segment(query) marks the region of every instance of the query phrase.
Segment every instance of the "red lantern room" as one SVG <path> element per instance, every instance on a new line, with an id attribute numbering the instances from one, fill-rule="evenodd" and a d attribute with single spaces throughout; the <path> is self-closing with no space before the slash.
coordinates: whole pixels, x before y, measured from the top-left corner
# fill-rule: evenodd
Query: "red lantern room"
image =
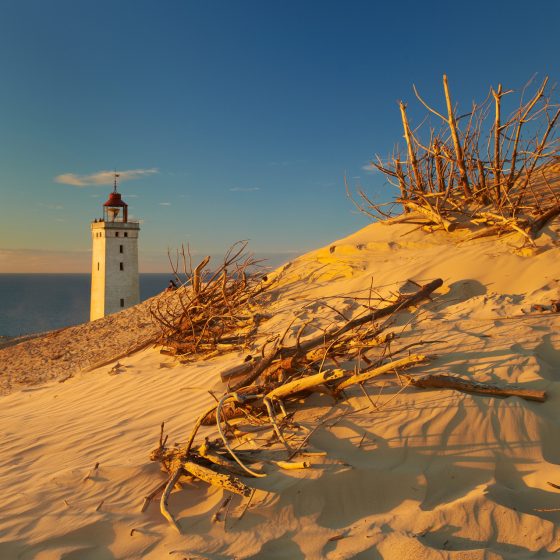
<path id="1" fill-rule="evenodd" d="M 128 206 L 121 198 L 121 194 L 117 192 L 117 178 L 119 175 L 115 173 L 114 186 L 114 190 L 110 194 L 108 199 L 103 206 L 103 220 L 106 222 L 117 222 L 128 223 Z"/>

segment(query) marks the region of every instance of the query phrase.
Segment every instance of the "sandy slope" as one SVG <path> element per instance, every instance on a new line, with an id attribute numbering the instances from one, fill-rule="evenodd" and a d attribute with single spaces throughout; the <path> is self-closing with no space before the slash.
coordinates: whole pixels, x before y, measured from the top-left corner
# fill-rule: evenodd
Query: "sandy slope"
<path id="1" fill-rule="evenodd" d="M 197 414 L 212 401 L 207 389 L 223 390 L 218 371 L 241 360 L 240 354 L 188 365 L 177 365 L 150 348 L 120 360 L 123 367 L 113 376 L 108 365 L 65 381 L 25 388 L 0 398 L 2 516 L 0 520 L 0 558 L 42 559 L 183 558 L 360 558 L 377 559 L 437 558 L 464 559 L 557 558 L 560 553 L 560 492 L 546 482 L 560 483 L 560 315 L 531 313 L 531 306 L 560 299 L 559 226 L 546 228 L 533 254 L 514 250 L 516 238 L 461 243 L 461 234 L 426 234 L 404 225 L 388 227 L 376 223 L 341 241 L 301 257 L 282 270 L 266 309 L 275 316 L 262 325 L 267 332 L 282 331 L 297 312 L 302 320 L 328 308 L 321 301 L 348 315 L 358 312 L 354 297 L 368 297 L 370 282 L 386 296 L 400 288 L 411 289 L 408 279 L 422 283 L 441 276 L 446 284 L 420 314 L 404 313 L 394 327 L 404 344 L 418 339 L 439 341 L 428 348 L 439 357 L 416 372 L 458 374 L 471 379 L 546 389 L 550 398 L 544 404 L 442 391 L 400 390 L 392 377 L 370 388 L 376 411 L 358 390 L 352 390 L 350 400 L 334 405 L 326 395 L 313 396 L 296 412 L 296 420 L 309 429 L 323 422 L 310 439 L 314 449 L 328 452 L 325 458 L 314 458 L 312 470 L 283 472 L 268 464 L 269 477 L 250 482 L 262 490 L 240 521 L 243 502 L 236 496 L 225 523 L 211 523 L 212 514 L 223 500 L 222 492 L 198 483 L 172 495 L 170 505 L 185 533 L 176 535 L 154 505 L 141 515 L 142 497 L 165 477 L 147 457 L 157 442 L 160 422 L 164 419 L 172 440 L 184 441 Z M 97 461 L 101 466 L 89 480 L 83 480 Z"/>
<path id="2" fill-rule="evenodd" d="M 116 358 L 129 350 L 140 348 L 157 335 L 160 330 L 152 322 L 149 310 L 153 298 L 117 314 L 107 316 L 95 321 L 46 333 L 42 336 L 32 335 L 22 337 L 22 342 L 15 344 L 19 339 L 8 340 L 0 345 L 0 394 L 6 394 L 19 387 L 33 385 L 56 379 L 63 381 L 82 371 L 90 370 L 100 363 L 104 363 L 112 357 Z"/>

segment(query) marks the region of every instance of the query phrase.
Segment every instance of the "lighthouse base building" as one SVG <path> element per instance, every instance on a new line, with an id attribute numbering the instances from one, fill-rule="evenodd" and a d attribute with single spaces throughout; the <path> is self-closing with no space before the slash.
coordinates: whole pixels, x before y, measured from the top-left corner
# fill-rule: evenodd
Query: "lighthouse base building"
<path id="1" fill-rule="evenodd" d="M 92 245 L 91 303 L 90 312 L 90 320 L 94 320 L 119 311 L 139 303 L 138 242 L 139 222 L 128 222 L 128 208 L 117 191 L 116 178 L 114 189 L 103 206 L 104 217 L 91 223 Z"/>

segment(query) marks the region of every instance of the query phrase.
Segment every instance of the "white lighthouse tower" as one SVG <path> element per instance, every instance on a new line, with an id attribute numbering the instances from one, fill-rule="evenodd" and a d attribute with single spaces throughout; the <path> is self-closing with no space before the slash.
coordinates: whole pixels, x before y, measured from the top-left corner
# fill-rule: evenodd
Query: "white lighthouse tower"
<path id="1" fill-rule="evenodd" d="M 138 243 L 139 223 L 128 221 L 128 206 L 121 198 L 121 194 L 117 192 L 117 182 L 118 174 L 115 173 L 114 187 L 103 207 L 103 218 L 94 220 L 91 225 L 93 247 L 92 256 L 91 297 L 90 320 L 94 320 L 139 303 Z"/>

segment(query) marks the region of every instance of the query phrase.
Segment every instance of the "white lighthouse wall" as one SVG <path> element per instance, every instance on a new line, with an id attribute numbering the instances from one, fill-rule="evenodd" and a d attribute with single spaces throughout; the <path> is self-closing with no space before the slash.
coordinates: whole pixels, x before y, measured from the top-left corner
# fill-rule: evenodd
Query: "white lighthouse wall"
<path id="1" fill-rule="evenodd" d="M 100 228 L 94 228 L 92 223 L 92 263 L 91 286 L 90 320 L 94 320 L 103 317 L 105 313 L 105 249 L 105 232 Z"/>
<path id="2" fill-rule="evenodd" d="M 138 240 L 139 226 L 135 223 L 96 222 L 92 224 L 93 247 L 92 258 L 92 282 L 90 319 L 93 320 L 118 311 L 136 304 L 140 302 L 139 287 L 138 260 Z"/>

